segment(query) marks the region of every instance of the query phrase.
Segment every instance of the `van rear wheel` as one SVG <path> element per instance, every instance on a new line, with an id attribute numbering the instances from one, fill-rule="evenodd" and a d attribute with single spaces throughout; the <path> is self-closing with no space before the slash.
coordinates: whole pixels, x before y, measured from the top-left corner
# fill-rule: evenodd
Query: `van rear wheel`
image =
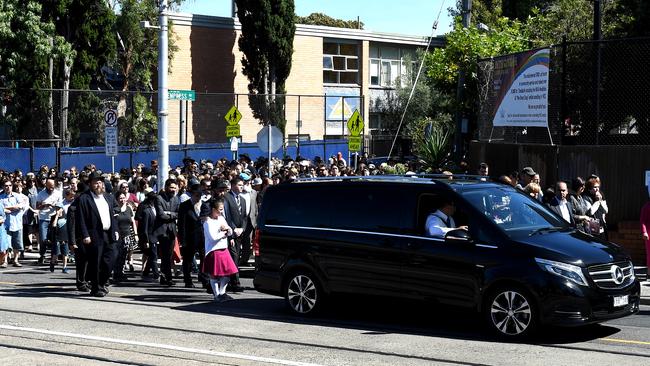
<path id="1" fill-rule="evenodd" d="M 320 307 L 323 300 L 323 295 L 317 279 L 312 273 L 300 271 L 292 274 L 285 286 L 284 291 L 285 299 L 287 304 L 291 310 L 301 315 L 306 315 L 315 313 Z"/>
<path id="2" fill-rule="evenodd" d="M 532 333 L 537 325 L 537 311 L 532 297 L 527 292 L 515 287 L 504 287 L 492 292 L 486 303 L 485 312 L 486 319 L 490 328 L 500 336 L 510 338 L 520 338 L 525 337 Z"/>

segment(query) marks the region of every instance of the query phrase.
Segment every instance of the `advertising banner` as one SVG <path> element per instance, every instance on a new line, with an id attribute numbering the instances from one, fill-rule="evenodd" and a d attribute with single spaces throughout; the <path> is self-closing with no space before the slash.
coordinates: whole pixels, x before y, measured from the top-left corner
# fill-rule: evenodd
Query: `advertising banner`
<path id="1" fill-rule="evenodd" d="M 548 94 L 550 49 L 543 49 L 502 57 L 494 61 L 493 75 L 494 79 L 494 92 L 498 94 L 493 115 L 493 126 L 497 127 L 504 126 L 531 127 L 548 127 Z"/>

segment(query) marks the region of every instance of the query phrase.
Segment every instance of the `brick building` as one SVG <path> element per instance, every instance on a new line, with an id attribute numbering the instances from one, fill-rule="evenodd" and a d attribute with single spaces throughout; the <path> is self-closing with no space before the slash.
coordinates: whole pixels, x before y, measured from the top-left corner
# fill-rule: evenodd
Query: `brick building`
<path id="1" fill-rule="evenodd" d="M 404 71 L 404 58 L 420 47 L 425 47 L 429 37 L 388 34 L 352 29 L 304 25 L 296 25 L 291 75 L 286 82 L 286 139 L 319 140 L 325 138 L 339 138 L 348 134 L 344 122 L 356 108 L 365 118 L 365 133 L 381 126 L 381 116 L 370 109 L 370 100 L 381 96 Z M 248 79 L 241 72 L 242 55 L 237 44 L 241 27 L 235 18 L 176 13 L 169 16 L 178 49 L 171 63 L 168 85 L 170 89 L 190 89 L 196 91 L 196 100 L 190 104 L 187 113 L 187 143 L 226 142 L 224 116 L 232 105 L 237 105 L 242 114 L 240 123 L 243 142 L 254 142 L 261 126 L 253 116 L 248 101 Z M 171 144 L 180 143 L 179 119 L 180 103 L 169 101 L 169 140 Z M 443 38 L 432 38 L 431 47 L 443 46 Z"/>

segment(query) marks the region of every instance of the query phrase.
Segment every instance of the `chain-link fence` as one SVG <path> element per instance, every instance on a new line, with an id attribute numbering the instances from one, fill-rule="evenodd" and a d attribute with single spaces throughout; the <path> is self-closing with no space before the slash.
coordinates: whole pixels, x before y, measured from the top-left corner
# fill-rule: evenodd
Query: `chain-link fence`
<path id="1" fill-rule="evenodd" d="M 647 61 L 650 57 L 650 38 L 633 39 L 577 42 L 566 42 L 550 47 L 548 86 L 548 127 L 495 126 L 494 121 L 500 103 L 501 79 L 495 76 L 501 66 L 510 63 L 514 75 L 518 71 L 510 61 L 523 53 L 479 61 L 479 104 L 478 137 L 480 141 L 522 143 L 600 145 L 650 145 L 650 74 L 645 71 Z"/>
<path id="2" fill-rule="evenodd" d="M 66 90 L 11 91 L 0 89 L 2 104 L 0 111 L 0 149 L 13 149 L 1 155 L 7 157 L 19 154 L 30 159 L 0 159 L 0 168 L 39 166 L 45 159 L 48 165 L 70 166 L 91 162 L 105 170 L 130 166 L 142 162 L 146 163 L 157 158 L 157 92 L 90 91 Z M 324 158 L 341 153 L 348 156 L 347 139 L 349 133 L 346 123 L 356 109 L 364 117 L 364 96 L 342 93 L 327 95 L 296 95 L 256 96 L 232 93 L 200 93 L 184 94 L 185 100 L 169 100 L 167 141 L 170 145 L 170 164 L 179 164 L 183 157 L 190 156 L 195 159 L 217 159 L 232 156 L 230 138 L 226 131 L 229 124 L 226 117 L 234 106 L 239 112 L 238 152 L 247 154 L 253 159 L 266 155 L 257 144 L 257 135 L 267 122 L 285 131 L 281 141 L 281 148 L 272 155 L 280 158 L 284 156 L 313 158 L 317 156 Z M 113 159 L 105 155 L 105 128 L 109 114 L 113 114 L 117 128 L 118 155 Z M 41 160 L 41 155 L 49 157 Z M 363 150 L 368 148 L 364 142 Z"/>

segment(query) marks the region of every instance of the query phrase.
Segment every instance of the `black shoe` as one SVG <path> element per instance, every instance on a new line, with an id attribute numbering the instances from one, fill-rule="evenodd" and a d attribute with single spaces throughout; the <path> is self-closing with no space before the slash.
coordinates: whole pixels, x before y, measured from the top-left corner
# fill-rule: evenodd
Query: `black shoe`
<path id="1" fill-rule="evenodd" d="M 206 288 L 206 292 L 209 294 L 214 294 L 214 292 L 211 286 L 209 286 Z"/>
<path id="2" fill-rule="evenodd" d="M 99 290 L 97 291 L 91 292 L 90 295 L 94 297 L 99 297 L 101 298 L 106 296 L 107 294 L 108 293 L 101 290 Z"/>
<path id="3" fill-rule="evenodd" d="M 89 286 L 86 284 L 80 284 L 82 285 L 77 285 L 77 290 L 81 292 L 89 292 L 91 290 Z"/>
<path id="4" fill-rule="evenodd" d="M 230 288 L 229 289 L 230 292 L 237 293 L 244 292 L 244 288 L 242 286 L 238 285 L 237 286 L 233 286 Z"/>
<path id="5" fill-rule="evenodd" d="M 184 287 L 187 288 L 196 288 L 196 286 L 192 283 L 185 283 Z"/>
<path id="6" fill-rule="evenodd" d="M 221 297 L 221 302 L 224 302 L 233 300 L 235 299 L 227 294 L 225 294 L 219 297 Z"/>
<path id="7" fill-rule="evenodd" d="M 55 264 L 52 260 L 50 263 L 49 270 L 50 268 L 50 272 L 54 272 L 55 266 Z"/>
<path id="8" fill-rule="evenodd" d="M 40 265 L 44 264 L 44 257 L 41 256 L 38 260 L 37 264 L 38 263 Z"/>
<path id="9" fill-rule="evenodd" d="M 160 284 L 164 286 L 171 287 L 175 285 L 175 282 L 172 280 L 167 280 L 161 279 Z"/>

